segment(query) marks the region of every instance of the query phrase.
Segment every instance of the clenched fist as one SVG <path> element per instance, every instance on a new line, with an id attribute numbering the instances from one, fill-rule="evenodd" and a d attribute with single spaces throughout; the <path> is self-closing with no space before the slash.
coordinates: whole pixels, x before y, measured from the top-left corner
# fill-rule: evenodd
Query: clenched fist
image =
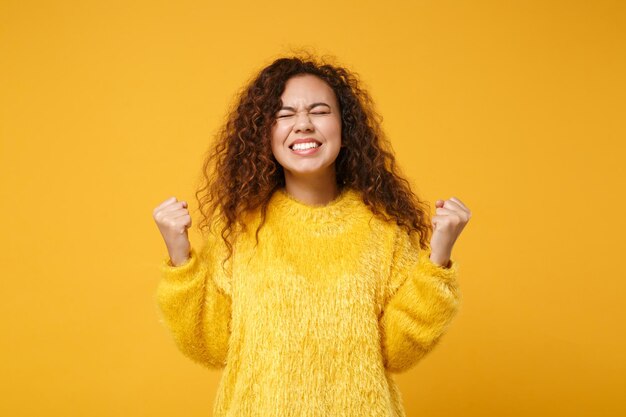
<path id="1" fill-rule="evenodd" d="M 187 208 L 187 202 L 183 201 L 177 201 L 176 197 L 172 197 L 159 204 L 153 211 L 153 217 L 164 239 L 170 257 L 170 261 L 173 266 L 179 266 L 186 262 L 189 257 L 191 247 L 187 231 L 192 223 L 191 217 Z"/>
<path id="2" fill-rule="evenodd" d="M 462 231 L 471 217 L 471 212 L 467 206 L 456 197 L 452 197 L 447 200 L 437 200 L 435 204 L 436 206 L 436 215 L 432 217 L 433 230 L 433 234 L 430 241 L 431 251 L 430 258 L 433 262 L 448 268 L 453 246 Z"/>

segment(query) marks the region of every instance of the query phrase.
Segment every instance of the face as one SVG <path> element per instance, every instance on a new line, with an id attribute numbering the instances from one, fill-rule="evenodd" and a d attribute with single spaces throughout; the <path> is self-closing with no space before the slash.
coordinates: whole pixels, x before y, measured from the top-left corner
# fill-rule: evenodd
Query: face
<path id="1" fill-rule="evenodd" d="M 341 140 L 341 117 L 338 102 L 333 90 L 325 81 L 311 74 L 296 75 L 289 79 L 281 96 L 282 108 L 275 114 L 276 122 L 271 129 L 271 145 L 274 156 L 284 169 L 286 176 L 310 176 L 335 175 L 335 161 L 342 145 Z M 306 139 L 304 150 L 292 149 L 294 142 L 299 139 Z M 319 147 L 306 149 L 313 140 L 317 143 Z"/>

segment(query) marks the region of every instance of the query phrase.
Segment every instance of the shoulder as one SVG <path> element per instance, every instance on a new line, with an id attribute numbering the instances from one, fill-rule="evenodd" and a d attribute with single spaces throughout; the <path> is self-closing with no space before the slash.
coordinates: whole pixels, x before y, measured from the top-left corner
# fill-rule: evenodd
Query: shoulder
<path id="1" fill-rule="evenodd" d="M 374 229 L 380 233 L 382 238 L 392 243 L 413 240 L 413 241 L 417 240 L 419 243 L 419 237 L 416 232 L 409 234 L 406 228 L 398 224 L 396 219 L 388 214 L 386 210 L 383 207 L 379 212 L 375 212 L 371 207 L 362 200 L 358 199 L 353 207 L 353 215 L 359 217 L 363 220 L 366 221 L 370 228 Z"/>

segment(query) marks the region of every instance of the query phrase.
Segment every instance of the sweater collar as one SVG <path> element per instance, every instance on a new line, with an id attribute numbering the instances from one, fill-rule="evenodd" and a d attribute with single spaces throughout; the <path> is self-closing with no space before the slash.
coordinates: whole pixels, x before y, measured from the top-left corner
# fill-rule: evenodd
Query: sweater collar
<path id="1" fill-rule="evenodd" d="M 324 205 L 312 205 L 301 201 L 289 194 L 284 187 L 276 190 L 270 199 L 269 208 L 272 213 L 276 215 L 279 221 L 288 222 L 292 221 L 313 227 L 335 225 L 340 224 L 344 222 L 354 215 L 355 209 L 359 207 L 362 202 L 361 196 L 359 191 L 350 187 L 345 187 L 340 190 L 340 194 L 332 201 Z"/>

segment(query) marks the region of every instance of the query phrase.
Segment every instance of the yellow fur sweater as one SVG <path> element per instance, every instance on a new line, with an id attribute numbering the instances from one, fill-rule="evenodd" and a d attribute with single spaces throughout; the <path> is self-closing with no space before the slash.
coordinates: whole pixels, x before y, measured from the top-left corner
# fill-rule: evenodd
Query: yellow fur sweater
<path id="1" fill-rule="evenodd" d="M 261 215 L 252 216 L 248 229 L 236 242 L 234 256 L 222 268 L 221 263 L 227 252 L 219 233 L 210 235 L 199 252 L 192 248 L 190 257 L 183 265 L 173 266 L 167 256 L 160 263 L 162 275 L 157 287 L 156 299 L 162 322 L 171 333 L 178 349 L 189 358 L 211 369 L 224 369 L 213 407 L 214 417 L 281 417 L 346 416 L 397 417 L 405 415 L 402 397 L 392 375 L 409 369 L 435 346 L 447 329 L 460 304 L 457 262 L 452 258 L 447 268 L 429 260 L 430 251 L 419 249 L 417 234 L 408 234 L 396 224 L 373 215 L 356 190 L 346 187 L 336 199 L 326 205 L 308 205 L 280 188 L 272 195 L 265 223 L 259 232 L 259 244 L 255 247 L 255 232 Z"/>

